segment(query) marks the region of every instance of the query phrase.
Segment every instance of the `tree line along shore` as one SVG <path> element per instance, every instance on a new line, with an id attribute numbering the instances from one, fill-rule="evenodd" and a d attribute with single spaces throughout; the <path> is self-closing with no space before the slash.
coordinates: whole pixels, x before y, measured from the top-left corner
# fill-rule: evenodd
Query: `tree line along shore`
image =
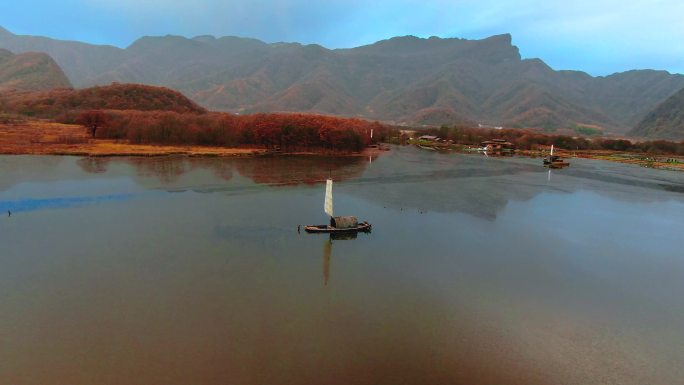
<path id="1" fill-rule="evenodd" d="M 57 153 L 67 144 L 73 152 L 106 141 L 122 146 L 160 145 L 178 147 L 221 147 L 223 153 L 230 152 L 226 148 L 289 152 L 344 153 L 360 152 L 370 144 L 387 139 L 390 128 L 377 122 L 354 118 L 346 118 L 313 114 L 279 113 L 240 115 L 231 113 L 207 111 L 176 91 L 167 88 L 132 84 L 113 84 L 85 89 L 57 89 L 35 92 L 19 91 L 0 94 L 0 124 L 4 124 L 4 131 L 15 132 L 12 136 L 5 136 L 3 147 L 12 147 L 11 137 L 20 141 L 13 144 L 19 146 L 26 141 L 42 142 L 43 146 L 29 146 L 32 153 L 40 152 Z M 23 125 L 26 131 L 23 136 L 11 128 Z M 72 126 L 86 127 L 87 134 L 75 130 Z"/>
<path id="2" fill-rule="evenodd" d="M 378 150 L 367 147 L 377 142 L 407 143 L 406 131 L 374 122 L 303 114 L 263 114 L 240 116 L 226 114 L 190 115 L 166 112 L 160 113 L 86 111 L 69 118 L 69 124 L 50 120 L 0 115 L 0 154 L 13 154 L 107 156 L 155 156 L 176 155 L 199 156 L 248 156 L 284 153 L 344 155 L 366 154 Z M 532 157 L 544 156 L 552 143 L 564 157 L 579 157 L 635 164 L 647 167 L 684 170 L 684 143 L 664 141 L 632 141 L 625 139 L 601 138 L 588 138 L 548 134 L 532 130 L 510 129 L 498 130 L 461 126 L 421 130 L 420 133 L 439 135 L 451 144 L 450 149 L 462 150 L 491 139 L 504 139 L 515 145 L 517 154 Z M 359 124 L 349 129 L 350 122 Z"/>
<path id="3" fill-rule="evenodd" d="M 678 142 L 663 140 L 641 140 L 595 136 L 591 137 L 563 134 L 548 133 L 540 130 L 528 129 L 501 129 L 481 128 L 468 125 L 457 124 L 452 126 L 444 125 L 438 128 L 431 128 L 420 130 L 420 135 L 429 135 L 439 138 L 444 143 L 450 143 L 443 148 L 448 147 L 455 150 L 463 150 L 469 147 L 478 147 L 484 142 L 499 139 L 510 143 L 519 155 L 535 157 L 547 155 L 551 144 L 557 149 L 559 155 L 566 157 L 573 157 L 603 160 L 640 165 L 640 166 L 684 171 L 684 142 Z M 406 143 L 412 130 L 402 130 L 398 142 Z"/>
<path id="4" fill-rule="evenodd" d="M 398 127 L 362 119 L 299 113 L 260 113 L 243 115 L 208 111 L 172 89 L 132 84 L 113 84 L 80 90 L 64 89 L 36 92 L 9 92 L 0 95 L 0 154 L 54 154 L 107 156 L 120 155 L 168 155 L 173 154 L 219 156 L 238 156 L 271 153 L 294 153 L 357 154 L 366 150 L 370 144 L 405 141 L 405 127 Z M 534 156 L 548 148 L 552 144 L 557 148 L 571 151 L 570 155 L 628 162 L 657 167 L 661 164 L 654 157 L 671 157 L 670 168 L 678 169 L 684 152 L 684 143 L 661 140 L 647 141 L 550 133 L 533 129 L 493 129 L 464 124 L 415 129 L 422 134 L 431 134 L 462 146 L 473 146 L 487 140 L 503 139 L 514 144 L 521 154 Z"/>

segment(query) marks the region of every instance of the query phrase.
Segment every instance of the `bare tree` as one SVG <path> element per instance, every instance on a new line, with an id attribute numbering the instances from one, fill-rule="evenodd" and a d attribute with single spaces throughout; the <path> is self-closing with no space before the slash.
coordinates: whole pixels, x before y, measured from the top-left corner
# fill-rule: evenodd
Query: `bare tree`
<path id="1" fill-rule="evenodd" d="M 89 110 L 91 111 L 86 111 L 80 114 L 77 119 L 78 123 L 86 127 L 93 138 L 95 137 L 97 130 L 105 126 L 108 120 L 108 116 L 103 112 L 99 110 Z"/>

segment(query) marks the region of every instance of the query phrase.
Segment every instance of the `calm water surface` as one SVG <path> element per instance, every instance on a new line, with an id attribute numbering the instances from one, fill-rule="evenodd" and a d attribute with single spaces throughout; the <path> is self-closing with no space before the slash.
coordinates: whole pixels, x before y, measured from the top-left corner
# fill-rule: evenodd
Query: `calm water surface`
<path id="1" fill-rule="evenodd" d="M 12 216 L 0 216 L 0 384 L 25 385 L 66 384 L 184 385 L 189 384 L 677 384 L 684 374 L 684 174 L 603 162 L 573 160 L 571 168 L 547 172 L 536 159 L 434 154 L 410 148 L 396 148 L 377 159 L 294 157 L 238 159 L 151 158 L 0 157 L 0 212 L 12 211 Z M 373 233 L 346 240 L 297 233 L 297 225 L 325 223 L 322 181 L 333 175 L 336 213 L 356 215 L 373 223 Z"/>

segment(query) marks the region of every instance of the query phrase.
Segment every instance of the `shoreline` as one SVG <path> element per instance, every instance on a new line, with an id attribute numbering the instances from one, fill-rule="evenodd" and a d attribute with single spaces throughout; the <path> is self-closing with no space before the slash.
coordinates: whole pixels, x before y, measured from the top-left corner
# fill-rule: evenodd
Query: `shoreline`
<path id="1" fill-rule="evenodd" d="M 41 121 L 31 121 L 21 124 L 0 124 L 0 155 L 28 155 L 106 157 L 151 157 L 174 156 L 203 157 L 244 157 L 267 156 L 289 156 L 293 155 L 343 157 L 376 156 L 386 151 L 386 147 L 366 148 L 360 152 L 300 151 L 281 152 L 255 147 L 222 147 L 179 145 L 132 144 L 122 141 L 87 138 L 82 126 Z M 582 158 L 637 165 L 642 167 L 673 171 L 684 171 L 684 156 L 662 155 L 604 150 L 573 150 L 557 149 L 557 155 L 567 159 Z M 548 153 L 538 150 L 517 150 L 516 155 L 534 158 L 544 157 Z M 441 151 L 445 150 L 468 154 L 468 152 L 446 149 L 435 149 Z"/>
<path id="2" fill-rule="evenodd" d="M 630 152 L 606 150 L 569 150 L 556 148 L 555 154 L 567 160 L 576 159 L 588 159 L 619 163 L 636 165 L 640 167 L 671 171 L 677 171 L 684 172 L 684 157 L 677 155 L 660 155 L 645 153 Z M 517 150 L 509 156 L 520 156 L 530 158 L 543 158 L 548 155 L 548 151 L 536 150 Z M 442 147 L 438 148 L 426 148 L 426 150 L 441 152 L 455 152 L 455 153 L 476 155 L 479 152 L 468 151 L 457 148 Z M 489 153 L 490 156 L 503 156 Z M 411 144 L 417 147 L 422 148 L 417 144 Z"/>
<path id="3" fill-rule="evenodd" d="M 7 155 L 65 156 L 100 157 L 152 157 L 175 156 L 204 157 L 228 157 L 257 156 L 267 154 L 267 150 L 250 148 L 232 148 L 189 146 L 147 145 L 138 145 L 101 141 L 84 144 L 73 145 L 65 144 L 44 144 L 36 148 L 10 148 L 0 145 L 0 154 Z"/>
<path id="4" fill-rule="evenodd" d="M 359 157 L 376 156 L 388 150 L 375 148 L 367 148 L 360 152 L 350 153 L 306 151 L 281 152 L 258 148 L 241 148 L 197 146 L 143 145 L 120 143 L 113 141 L 96 139 L 87 143 L 74 145 L 50 143 L 43 143 L 30 149 L 20 146 L 8 146 L 0 141 L 0 155 L 74 156 L 89 157 L 156 157 L 175 156 L 198 157 L 246 157 L 269 156 L 308 156 L 331 157 Z M 641 167 L 672 171 L 684 172 L 684 158 L 677 156 L 670 156 L 602 150 L 591 150 L 571 151 L 557 148 L 556 154 L 566 159 L 588 159 L 636 165 Z M 514 155 L 530 158 L 543 158 L 547 154 L 536 150 L 517 150 Z M 454 151 L 468 155 L 476 155 L 476 153 Z M 665 162 L 665 158 L 677 160 L 675 162 Z"/>
<path id="5" fill-rule="evenodd" d="M 290 152 L 276 151 L 259 148 L 246 148 L 199 146 L 148 145 L 129 144 L 103 140 L 97 140 L 86 144 L 75 145 L 59 144 L 50 144 L 44 143 L 36 148 L 22 148 L 22 146 L 8 146 L 0 143 L 0 155 L 71 156 L 94 157 L 153 157 L 176 156 L 199 157 L 245 157 L 268 156 L 302 156 L 357 157 L 376 156 L 386 150 L 365 149 L 360 152 L 294 151 Z"/>
<path id="6" fill-rule="evenodd" d="M 684 172 L 684 157 L 673 155 L 658 155 L 645 153 L 627 152 L 604 150 L 574 150 L 556 149 L 555 154 L 566 159 L 588 159 L 636 165 L 641 167 L 672 171 Z M 518 150 L 517 154 L 533 158 L 542 158 L 549 154 L 535 150 Z M 677 162 L 669 162 L 664 160 L 672 159 Z"/>
<path id="7" fill-rule="evenodd" d="M 109 140 L 94 139 L 82 144 L 70 144 L 34 142 L 27 145 L 6 143 L 0 134 L 0 155 L 70 156 L 93 157 L 158 157 L 175 156 L 198 157 L 246 157 L 269 156 L 305 156 L 336 157 L 360 157 L 375 156 L 388 151 L 385 149 L 369 148 L 353 153 L 306 151 L 281 152 L 259 148 L 245 148 L 198 146 L 158 145 L 127 144 Z M 677 156 L 670 156 L 602 150 L 591 150 L 571 151 L 557 148 L 556 154 L 568 160 L 580 158 L 635 165 L 647 168 L 684 172 L 684 158 Z M 542 158 L 547 154 L 537 150 L 517 150 L 514 155 L 532 158 Z M 464 154 L 477 155 L 471 152 L 453 151 Z M 673 159 L 677 162 L 665 162 L 665 158 Z"/>

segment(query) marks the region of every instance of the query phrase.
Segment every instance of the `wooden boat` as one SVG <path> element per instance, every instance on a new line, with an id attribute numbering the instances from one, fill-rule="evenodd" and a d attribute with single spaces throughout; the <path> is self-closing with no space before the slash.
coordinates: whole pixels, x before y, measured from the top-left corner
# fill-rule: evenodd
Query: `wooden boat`
<path id="1" fill-rule="evenodd" d="M 305 231 L 309 233 L 329 233 L 333 234 L 340 233 L 349 233 L 366 232 L 370 232 L 372 228 L 371 224 L 365 221 L 357 224 L 355 227 L 341 228 L 335 227 L 328 225 L 310 225 L 304 227 Z"/>
<path id="2" fill-rule="evenodd" d="M 553 160 L 553 159 L 549 161 L 545 160 L 544 163 L 545 166 L 551 168 L 563 168 L 569 166 L 570 164 L 569 162 L 559 159 Z"/>
<path id="3" fill-rule="evenodd" d="M 304 230 L 308 233 L 328 233 L 335 234 L 364 232 L 370 232 L 372 227 L 370 223 L 366 222 L 358 222 L 357 218 L 352 216 L 338 217 L 334 217 L 333 210 L 332 185 L 333 183 L 332 179 L 327 179 L 326 184 L 326 191 L 324 203 L 324 212 L 330 216 L 330 225 L 309 225 L 304 227 Z"/>
<path id="4" fill-rule="evenodd" d="M 553 155 L 554 150 L 554 146 L 552 144 L 551 148 L 550 155 L 542 161 L 545 167 L 554 168 L 561 168 L 566 167 L 570 165 L 570 163 L 564 160 L 559 156 L 555 155 Z"/>

